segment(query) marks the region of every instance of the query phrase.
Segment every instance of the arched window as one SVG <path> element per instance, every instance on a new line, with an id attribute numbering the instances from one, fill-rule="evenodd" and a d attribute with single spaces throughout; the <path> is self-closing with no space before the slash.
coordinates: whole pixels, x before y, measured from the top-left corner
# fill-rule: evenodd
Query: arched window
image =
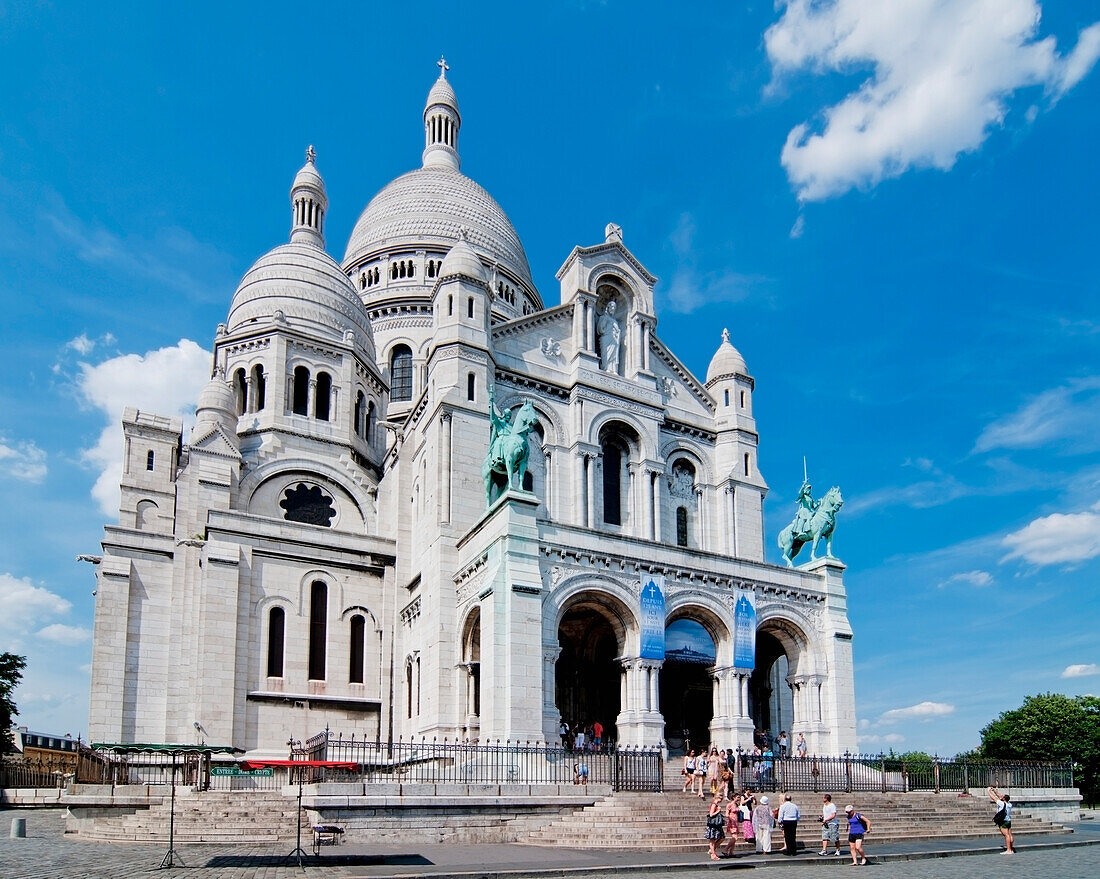
<path id="1" fill-rule="evenodd" d="M 474 318 L 474 298 L 469 296 L 468 301 L 468 318 Z"/>
<path id="2" fill-rule="evenodd" d="M 684 547 L 688 547 L 688 529 L 689 517 L 687 508 L 683 506 L 676 507 L 676 540 L 677 546 Z"/>
<path id="3" fill-rule="evenodd" d="M 749 477 L 750 473 L 750 456 L 747 452 L 744 455 L 744 475 Z"/>
<path id="4" fill-rule="evenodd" d="M 269 613 L 267 664 L 267 677 L 283 677 L 284 654 L 285 611 L 279 607 L 273 607 Z"/>
<path id="5" fill-rule="evenodd" d="M 622 525 L 621 497 L 621 475 L 623 456 L 623 451 L 615 442 L 605 442 L 602 447 L 603 471 L 603 519 L 606 524 Z"/>
<path id="6" fill-rule="evenodd" d="M 155 526 L 158 512 L 158 508 L 155 502 L 147 499 L 138 502 L 136 506 L 136 512 L 135 527 L 139 530 L 147 530 Z"/>
<path id="7" fill-rule="evenodd" d="M 413 666 L 410 658 L 406 665 L 406 694 L 407 718 L 412 718 L 413 714 Z"/>
<path id="8" fill-rule="evenodd" d="M 372 443 L 372 434 L 375 417 L 375 408 L 373 402 L 368 403 L 363 436 L 368 445 Z"/>
<path id="9" fill-rule="evenodd" d="M 349 683 L 364 683 L 365 632 L 365 618 L 359 614 L 355 614 L 350 621 L 350 656 Z"/>
<path id="10" fill-rule="evenodd" d="M 742 390 L 740 393 L 740 405 L 742 409 L 745 408 L 746 402 L 746 393 Z"/>
<path id="11" fill-rule="evenodd" d="M 314 581 L 311 586 L 308 668 L 308 679 L 313 680 L 325 680 L 326 674 L 327 603 L 327 585 L 322 581 Z"/>
<path id="12" fill-rule="evenodd" d="M 391 356 L 391 401 L 408 401 L 412 399 L 413 360 L 411 349 L 404 345 L 397 345 L 393 350 Z"/>
<path id="13" fill-rule="evenodd" d="M 357 391 L 354 412 L 353 428 L 356 435 L 364 437 L 365 398 L 362 391 Z"/>
<path id="14" fill-rule="evenodd" d="M 255 402 L 254 411 L 261 411 L 265 408 L 266 396 L 266 382 L 262 365 L 257 364 L 252 370 L 252 380 Z"/>
<path id="15" fill-rule="evenodd" d="M 474 373 L 468 373 L 467 378 L 467 397 L 468 401 L 475 401 L 475 383 L 476 381 Z"/>
<path id="16" fill-rule="evenodd" d="M 299 365 L 293 372 L 292 401 L 292 413 L 299 415 L 308 415 L 308 398 L 310 375 L 308 368 Z"/>
<path id="17" fill-rule="evenodd" d="M 148 450 L 147 455 L 146 463 L 146 467 L 147 471 L 153 471 L 155 463 L 155 454 L 154 450 Z"/>
<path id="18" fill-rule="evenodd" d="M 317 376 L 315 407 L 315 417 L 319 420 L 327 421 L 330 419 L 332 384 L 332 380 L 330 375 L 325 372 L 319 372 Z"/>
<path id="19" fill-rule="evenodd" d="M 247 393 L 247 389 L 246 374 L 244 368 L 239 368 L 234 373 L 233 384 L 234 394 L 236 405 L 236 413 L 239 415 L 246 413 Z"/>
<path id="20" fill-rule="evenodd" d="M 724 406 L 728 407 L 730 405 L 730 401 L 729 390 L 725 388 L 724 393 Z"/>

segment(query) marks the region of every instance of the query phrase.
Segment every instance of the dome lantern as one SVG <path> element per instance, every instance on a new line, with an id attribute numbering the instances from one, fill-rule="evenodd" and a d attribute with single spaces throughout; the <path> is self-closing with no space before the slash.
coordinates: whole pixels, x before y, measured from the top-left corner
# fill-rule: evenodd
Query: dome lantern
<path id="1" fill-rule="evenodd" d="M 429 92 L 423 116 L 425 129 L 425 147 L 422 158 L 423 168 L 438 167 L 460 170 L 460 161 L 457 147 L 458 135 L 461 121 L 455 92 L 446 78 L 446 71 L 450 68 L 443 57 L 436 63 L 440 68 L 440 75 Z"/>
<path id="2" fill-rule="evenodd" d="M 315 166 L 316 152 L 311 144 L 306 150 L 306 162 L 296 175 L 291 190 L 293 214 L 291 242 L 311 243 L 324 249 L 323 222 L 324 215 L 327 210 L 327 196 L 323 180 Z"/>

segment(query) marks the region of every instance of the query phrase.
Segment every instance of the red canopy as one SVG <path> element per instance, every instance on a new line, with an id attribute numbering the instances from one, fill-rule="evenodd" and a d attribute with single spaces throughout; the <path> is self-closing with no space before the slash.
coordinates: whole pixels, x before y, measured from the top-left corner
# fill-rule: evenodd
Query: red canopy
<path id="1" fill-rule="evenodd" d="M 303 760 L 249 760 L 240 762 L 239 766 L 246 771 L 271 767 L 320 767 L 344 769 L 353 771 L 360 769 L 360 764 L 353 761 Z"/>

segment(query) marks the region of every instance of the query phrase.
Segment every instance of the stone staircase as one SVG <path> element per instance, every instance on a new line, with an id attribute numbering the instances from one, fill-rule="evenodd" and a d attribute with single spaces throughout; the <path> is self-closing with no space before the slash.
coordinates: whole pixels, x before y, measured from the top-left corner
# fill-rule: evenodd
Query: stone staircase
<path id="1" fill-rule="evenodd" d="M 666 771 L 665 794 L 618 792 L 526 835 L 516 842 L 534 845 L 554 845 L 583 849 L 619 848 L 628 839 L 632 848 L 665 852 L 698 851 L 705 847 L 705 821 L 710 799 L 681 793 L 682 779 L 677 772 Z M 982 797 L 960 797 L 956 792 L 852 793 L 830 792 L 839 809 L 850 803 L 871 822 L 872 830 L 867 842 L 899 843 L 939 838 L 987 838 L 996 843 L 999 833 L 992 821 L 993 807 Z M 803 815 L 799 825 L 800 850 L 819 850 L 821 793 L 791 792 Z M 1016 809 L 1013 820 L 1013 835 L 1045 834 L 1071 831 Z M 781 804 L 783 794 L 767 792 L 773 808 Z M 841 843 L 846 847 L 847 832 L 842 820 Z M 777 828 L 773 849 L 781 846 L 781 835 Z M 748 851 L 742 840 L 737 849 Z"/>
<path id="2" fill-rule="evenodd" d="M 234 792 L 177 790 L 175 810 L 175 843 L 192 843 L 270 844 L 294 841 L 296 834 L 297 798 L 284 797 L 277 791 L 258 791 Z M 101 810 L 101 814 L 66 832 L 68 837 L 102 841 L 168 843 L 171 801 L 166 795 L 161 802 L 152 801 L 147 808 Z M 309 839 L 310 830 L 306 813 L 303 809 L 303 839 Z"/>

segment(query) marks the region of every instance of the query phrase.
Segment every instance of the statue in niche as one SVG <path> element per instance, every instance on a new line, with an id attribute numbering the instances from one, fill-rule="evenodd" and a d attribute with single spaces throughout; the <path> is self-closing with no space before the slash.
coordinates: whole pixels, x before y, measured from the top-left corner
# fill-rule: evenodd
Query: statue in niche
<path id="1" fill-rule="evenodd" d="M 622 329 L 616 317 L 617 303 L 613 300 L 608 300 L 604 312 L 599 318 L 596 329 L 600 347 L 600 360 L 602 370 L 618 374 L 618 365 L 621 342 Z"/>

